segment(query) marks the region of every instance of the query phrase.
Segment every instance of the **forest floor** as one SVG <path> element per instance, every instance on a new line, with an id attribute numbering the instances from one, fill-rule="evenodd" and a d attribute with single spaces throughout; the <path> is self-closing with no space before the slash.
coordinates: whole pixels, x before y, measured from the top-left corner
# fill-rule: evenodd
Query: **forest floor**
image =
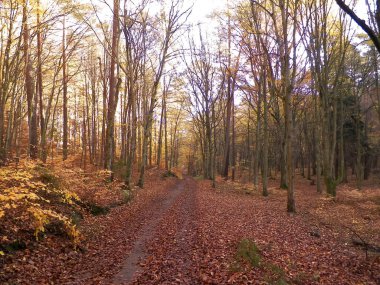
<path id="1" fill-rule="evenodd" d="M 120 202 L 121 182 L 103 183 L 88 171 L 81 173 L 68 167 L 64 170 L 60 169 L 60 173 L 82 200 L 96 201 L 99 205 L 108 206 L 109 211 L 101 215 L 84 214 L 79 226 L 83 239 L 75 250 L 65 236 L 47 233 L 39 242 L 28 243 L 26 248 L 0 256 L 0 284 L 7 284 L 380 284 L 380 256 L 378 251 L 380 244 L 380 188 L 368 187 L 359 191 L 348 185 L 339 186 L 337 198 L 333 199 L 316 193 L 316 188 L 306 179 L 298 177 L 296 184 L 297 213 L 292 215 L 286 214 L 286 191 L 278 188 L 278 181 L 270 180 L 269 197 L 262 197 L 260 191 L 253 189 L 251 185 L 218 179 L 215 190 L 208 181 L 187 177 L 180 179 L 163 176 L 164 172 L 156 169 L 148 170 L 144 189 L 134 189 L 131 200 Z"/>

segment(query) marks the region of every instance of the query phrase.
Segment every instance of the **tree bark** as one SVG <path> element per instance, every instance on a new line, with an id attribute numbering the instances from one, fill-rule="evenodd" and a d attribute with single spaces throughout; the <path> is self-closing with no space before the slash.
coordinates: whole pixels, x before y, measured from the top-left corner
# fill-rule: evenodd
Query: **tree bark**
<path id="1" fill-rule="evenodd" d="M 68 157 L 68 109 L 67 105 L 68 101 L 67 94 L 67 73 L 66 68 L 67 70 L 66 48 L 66 44 L 65 23 L 65 17 L 64 15 L 62 26 L 63 24 L 62 33 L 62 60 L 63 64 L 62 71 L 63 93 L 63 160 L 66 160 Z"/>
<path id="2" fill-rule="evenodd" d="M 113 17 L 112 40 L 110 66 L 109 90 L 108 105 L 107 120 L 107 124 L 105 142 L 105 163 L 104 167 L 109 170 L 113 170 L 113 150 L 115 142 L 114 141 L 114 126 L 115 114 L 117 105 L 118 97 L 117 99 L 118 88 L 122 82 L 120 78 L 116 84 L 116 65 L 118 53 L 119 24 L 119 10 L 120 0 L 114 0 L 113 5 Z"/>
<path id="3" fill-rule="evenodd" d="M 28 19 L 27 10 L 28 3 L 27 0 L 24 0 L 23 5 L 23 28 L 24 50 L 25 72 L 25 89 L 27 97 L 27 108 L 29 128 L 29 156 L 33 159 L 37 159 L 38 155 L 38 148 L 37 125 L 37 116 L 36 111 L 37 106 L 36 102 L 37 97 L 34 93 L 34 82 L 32 72 L 32 63 L 30 58 L 29 41 L 30 40 L 29 31 L 27 20 Z"/>
<path id="4" fill-rule="evenodd" d="M 268 112 L 267 91 L 267 87 L 266 72 L 264 69 L 263 76 L 263 109 L 264 107 L 263 114 L 263 163 L 262 184 L 262 192 L 263 196 L 268 196 L 267 182 L 268 180 L 268 142 L 269 144 L 268 137 Z"/>
<path id="5" fill-rule="evenodd" d="M 37 0 L 37 88 L 37 92 L 39 99 L 39 105 L 40 127 L 40 138 L 41 136 L 40 147 L 41 151 L 40 156 L 41 159 L 45 164 L 47 159 L 46 138 L 46 132 L 47 130 L 45 124 L 46 124 L 44 116 L 43 97 L 42 69 L 42 36 L 41 32 L 40 13 L 40 2 L 41 1 Z"/>

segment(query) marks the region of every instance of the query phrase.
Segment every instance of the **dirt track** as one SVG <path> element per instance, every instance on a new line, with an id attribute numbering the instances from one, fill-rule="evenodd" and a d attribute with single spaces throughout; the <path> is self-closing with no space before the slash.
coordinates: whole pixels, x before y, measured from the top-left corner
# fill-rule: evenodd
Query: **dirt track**
<path id="1" fill-rule="evenodd" d="M 114 277 L 112 283 L 115 284 L 128 284 L 133 281 L 138 283 L 153 272 L 144 272 L 144 265 L 153 258 L 152 252 L 148 250 L 156 245 L 161 246 L 166 249 L 164 253 L 166 261 L 175 260 L 176 264 L 170 264 L 175 267 L 181 266 L 180 277 L 187 275 L 191 272 L 191 264 L 189 248 L 193 231 L 193 217 L 195 210 L 194 189 L 190 189 L 193 184 L 189 178 L 185 181 L 181 180 L 171 189 L 168 189 L 168 194 L 165 199 L 155 205 L 154 214 L 143 226 L 137 234 L 138 238 L 135 242 L 131 251 L 123 263 L 122 268 Z M 157 268 L 162 275 L 164 268 Z M 165 267 L 165 264 L 160 264 L 160 266 Z M 160 239 L 164 239 L 162 244 Z M 170 237 L 168 240 L 167 235 Z"/>

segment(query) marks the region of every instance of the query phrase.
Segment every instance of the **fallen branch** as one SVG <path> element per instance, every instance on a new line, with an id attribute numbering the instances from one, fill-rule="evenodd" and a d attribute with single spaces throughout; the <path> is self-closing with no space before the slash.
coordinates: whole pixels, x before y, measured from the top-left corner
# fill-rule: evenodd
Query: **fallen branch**
<path id="1" fill-rule="evenodd" d="M 365 250 L 366 258 L 367 261 L 368 259 L 368 251 L 379 253 L 380 253 L 380 247 L 369 243 L 362 238 L 354 229 L 348 226 L 343 226 L 345 227 L 351 231 L 357 238 L 352 238 L 352 244 L 356 246 L 359 246 Z"/>

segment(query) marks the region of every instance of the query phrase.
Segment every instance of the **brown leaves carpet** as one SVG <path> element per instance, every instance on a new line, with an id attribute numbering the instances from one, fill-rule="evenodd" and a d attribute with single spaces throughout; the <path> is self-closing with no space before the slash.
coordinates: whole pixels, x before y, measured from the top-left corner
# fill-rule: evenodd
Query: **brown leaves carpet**
<path id="1" fill-rule="evenodd" d="M 357 235 L 368 243 L 380 245 L 380 210 L 378 189 L 359 192 L 350 188 L 338 188 L 338 197 L 334 200 L 315 193 L 315 187 L 300 178 L 296 185 L 297 212 L 294 216 L 286 213 L 286 192 L 277 188 L 274 181 L 270 188 L 270 197 L 263 198 L 259 192 L 237 183 L 218 181 L 216 189 L 211 188 L 209 181 L 197 181 L 191 178 L 180 180 L 173 178 L 164 179 L 150 176 L 147 180 L 145 189 L 138 190 L 132 203 L 113 208 L 106 216 L 86 217 L 80 228 L 86 238 L 82 250 L 75 251 L 55 237 L 48 237 L 33 249 L 18 252 L 0 265 L 7 274 L 0 278 L 2 284 L 380 284 L 380 263 L 378 254 L 368 251 L 368 258 L 364 249 L 353 245 L 352 240 Z M 251 240 L 257 245 L 263 266 L 253 267 L 244 263 L 237 271 L 234 267 L 237 245 L 243 239 Z"/>

